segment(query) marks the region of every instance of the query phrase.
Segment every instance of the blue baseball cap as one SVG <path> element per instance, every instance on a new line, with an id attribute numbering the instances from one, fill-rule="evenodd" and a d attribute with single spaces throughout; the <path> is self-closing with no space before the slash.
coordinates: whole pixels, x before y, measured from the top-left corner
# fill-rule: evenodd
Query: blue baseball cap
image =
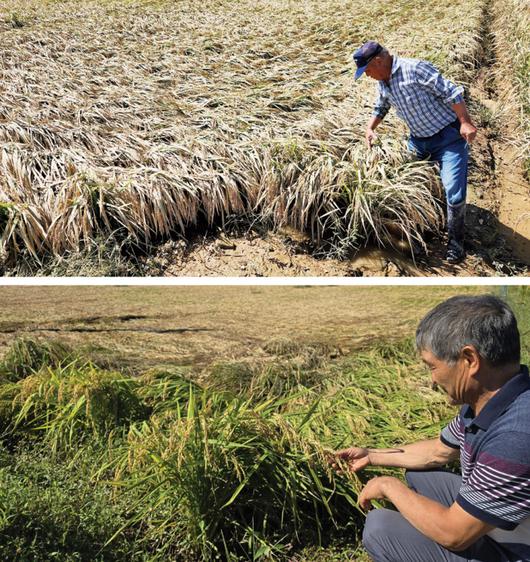
<path id="1" fill-rule="evenodd" d="M 379 55 L 384 48 L 378 43 L 374 41 L 368 41 L 361 46 L 353 55 L 353 58 L 357 67 L 354 78 L 356 80 L 364 73 L 366 68 L 372 59 Z"/>

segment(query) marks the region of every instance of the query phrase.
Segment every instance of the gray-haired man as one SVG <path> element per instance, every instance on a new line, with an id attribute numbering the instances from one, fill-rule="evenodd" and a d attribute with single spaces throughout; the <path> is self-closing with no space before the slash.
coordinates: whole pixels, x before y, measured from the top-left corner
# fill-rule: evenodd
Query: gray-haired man
<path id="1" fill-rule="evenodd" d="M 375 130 L 387 114 L 391 106 L 395 108 L 398 116 L 406 122 L 410 130 L 409 148 L 421 158 L 430 159 L 439 163 L 441 179 L 446 193 L 448 240 L 446 259 L 451 263 L 457 263 L 465 257 L 464 244 L 464 230 L 467 184 L 468 144 L 474 140 L 477 131 L 467 111 L 463 96 L 463 89 L 444 78 L 432 64 L 424 61 L 393 56 L 377 42 L 368 41 L 352 55 L 357 66 L 355 80 L 364 74 L 378 81 L 378 95 L 374 110 L 366 130 L 366 143 L 371 146 L 376 137 Z"/>
<path id="2" fill-rule="evenodd" d="M 336 452 L 336 456 L 346 462 L 353 472 L 370 465 L 393 466 L 407 469 L 405 483 L 394 477 L 377 477 L 368 482 L 359 497 L 360 505 L 367 510 L 374 499 L 390 500 L 397 510 L 379 509 L 368 512 L 362 543 L 375 562 L 412 562 L 445 561 L 516 562 L 530 561 L 530 379 L 527 367 L 520 365 L 520 339 L 514 314 L 502 300 L 491 296 L 452 297 L 436 307 L 420 322 L 416 335 L 416 342 L 422 358 L 431 371 L 432 380 L 447 393 L 452 404 L 463 405 L 459 413 L 442 431 L 438 438 L 402 446 L 396 449 L 374 451 L 355 447 Z M 461 465 L 461 475 L 439 469 L 459 457 Z"/>

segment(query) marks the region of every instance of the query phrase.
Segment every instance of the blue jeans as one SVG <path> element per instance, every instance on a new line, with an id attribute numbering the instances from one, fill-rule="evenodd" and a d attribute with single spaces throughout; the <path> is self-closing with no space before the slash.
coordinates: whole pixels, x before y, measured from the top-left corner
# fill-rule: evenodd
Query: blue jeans
<path id="1" fill-rule="evenodd" d="M 397 511 L 382 508 L 370 511 L 367 517 L 363 535 L 363 544 L 374 562 L 514 562 L 519 559 L 510 553 L 488 536 L 481 537 L 472 545 L 463 551 L 453 552 L 441 546 L 418 531 Z M 448 507 L 453 503 L 460 489 L 461 476 L 442 470 L 432 470 L 430 471 L 408 471 L 405 476 L 409 487 L 424 496 L 434 500 Z"/>
<path id="2" fill-rule="evenodd" d="M 438 162 L 440 169 L 440 175 L 446 194 L 447 204 L 454 208 L 466 202 L 468 160 L 469 152 L 468 145 L 459 132 L 459 122 L 455 121 L 431 137 L 425 138 L 410 136 L 408 144 L 409 149 L 422 159 L 427 159 Z"/>

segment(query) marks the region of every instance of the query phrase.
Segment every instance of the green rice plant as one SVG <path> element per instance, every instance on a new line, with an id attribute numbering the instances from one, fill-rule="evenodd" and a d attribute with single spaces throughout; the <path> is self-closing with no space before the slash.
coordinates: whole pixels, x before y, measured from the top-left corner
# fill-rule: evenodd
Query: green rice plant
<path id="1" fill-rule="evenodd" d="M 201 378 L 204 384 L 210 388 L 246 397 L 258 402 L 271 398 L 280 398 L 286 395 L 290 395 L 304 389 L 316 387 L 324 375 L 326 361 L 331 355 L 336 356 L 337 351 L 324 344 L 307 345 L 284 338 L 274 338 L 265 344 L 263 349 L 270 356 L 251 361 L 220 361 L 206 368 Z"/>
<path id="2" fill-rule="evenodd" d="M 181 407 L 189 397 L 191 388 L 196 393 L 201 386 L 189 379 L 184 369 L 178 369 L 174 371 L 170 371 L 157 369 L 153 369 L 141 375 L 136 379 L 137 384 L 136 388 L 136 392 L 139 398 L 148 410 L 152 416 L 162 416 L 167 413 L 171 416 L 174 409 Z"/>
<path id="3" fill-rule="evenodd" d="M 249 390 L 256 373 L 260 366 L 244 361 L 220 361 L 213 364 L 207 368 L 203 378 L 208 386 L 216 390 L 229 392 L 236 395 L 249 395 Z"/>
<path id="4" fill-rule="evenodd" d="M 530 361 L 530 293 L 528 285 L 518 286 L 503 287 L 500 292 L 500 296 L 510 305 L 516 316 L 521 337 L 521 362 L 528 365 Z"/>
<path id="5" fill-rule="evenodd" d="M 37 371 L 44 367 L 49 367 L 54 368 L 64 366 L 76 359 L 73 350 L 63 343 L 58 341 L 54 341 L 44 342 L 27 337 L 18 337 L 10 346 L 6 352 L 0 366 L 0 381 L 7 381 L 16 382 Z"/>
<path id="6" fill-rule="evenodd" d="M 388 447 L 425 438 L 434 438 L 455 413 L 445 402 L 445 397 L 431 389 L 429 375 L 419 363 L 409 339 L 401 343 L 384 345 L 369 352 L 357 354 L 354 358 L 348 358 L 336 365 L 322 380 L 318 389 L 308 391 L 303 398 L 293 402 L 285 401 L 288 406 L 283 413 L 291 419 L 303 416 L 308 407 L 315 410 L 310 422 L 304 425 L 303 433 L 329 447 L 335 449 L 351 446 Z"/>
<path id="7" fill-rule="evenodd" d="M 273 559 L 286 556 L 295 545 L 326 542 L 336 527 L 355 522 L 357 516 L 356 495 L 359 489 L 355 479 L 349 481 L 332 473 L 323 450 L 315 441 L 299 438 L 299 429 L 275 414 L 276 407 L 271 401 L 256 405 L 251 401 L 227 398 L 225 394 L 190 387 L 189 395 L 181 404 L 174 400 L 171 424 L 166 417 L 161 426 L 155 417 L 148 423 L 131 425 L 128 446 L 116 451 L 114 462 L 120 488 L 136 492 L 135 515 L 129 524 L 141 527 L 146 547 L 157 553 L 153 559 L 211 559 L 218 557 L 228 560 L 245 559 Z"/>
<path id="8" fill-rule="evenodd" d="M 49 444 L 53 451 L 64 450 L 86 436 L 105 438 L 112 430 L 127 426 L 131 421 L 147 417 L 149 411 L 136 394 L 138 383 L 129 377 L 125 377 L 119 373 L 102 370 L 89 363 L 74 362 L 67 365 L 54 368 L 44 368 L 15 383 L 8 383 L 0 387 L 1 402 L 4 408 L 4 418 L 1 430 L 3 436 L 12 439 L 23 436 L 36 437 Z M 11 409 L 10 416 L 6 417 L 6 405 L 9 401 Z"/>

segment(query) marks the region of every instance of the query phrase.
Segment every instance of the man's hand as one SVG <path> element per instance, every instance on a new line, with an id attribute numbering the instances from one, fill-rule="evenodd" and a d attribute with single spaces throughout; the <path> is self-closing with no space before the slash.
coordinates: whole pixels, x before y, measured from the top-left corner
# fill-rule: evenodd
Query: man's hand
<path id="1" fill-rule="evenodd" d="M 473 142 L 477 133 L 477 128 L 473 124 L 470 116 L 468 112 L 464 101 L 457 103 L 452 105 L 452 109 L 456 114 L 460 122 L 460 132 L 461 136 L 465 139 L 467 143 Z"/>
<path id="2" fill-rule="evenodd" d="M 386 491 L 388 486 L 393 484 L 393 480 L 399 483 L 399 480 L 392 477 L 385 476 L 373 478 L 369 481 L 364 488 L 358 498 L 361 508 L 368 511 L 372 506 L 372 500 L 377 499 L 383 499 L 387 498 Z"/>
<path id="3" fill-rule="evenodd" d="M 378 137 L 374 130 L 370 128 L 367 128 L 365 134 L 365 141 L 368 148 L 371 148 L 377 139 Z"/>
<path id="4" fill-rule="evenodd" d="M 470 122 L 463 122 L 460 127 L 460 132 L 461 136 L 465 139 L 468 144 L 472 143 L 476 136 L 477 132 L 477 128 Z"/>
<path id="5" fill-rule="evenodd" d="M 333 462 L 335 458 L 346 463 L 348 469 L 353 472 L 356 472 L 363 469 L 370 464 L 369 453 L 368 449 L 364 448 L 352 447 L 350 448 L 341 450 L 334 452 L 330 463 L 333 468 L 340 469 L 339 463 Z"/>

